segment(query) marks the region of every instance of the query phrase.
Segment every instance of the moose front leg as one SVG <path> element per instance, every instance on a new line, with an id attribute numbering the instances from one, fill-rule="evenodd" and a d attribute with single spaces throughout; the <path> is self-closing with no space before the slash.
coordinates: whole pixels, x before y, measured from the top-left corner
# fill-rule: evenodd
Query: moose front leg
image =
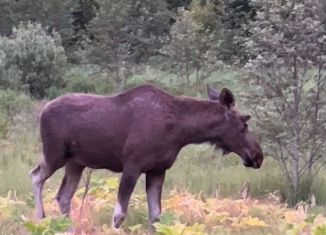
<path id="1" fill-rule="evenodd" d="M 124 220 L 127 213 L 128 206 L 130 198 L 140 174 L 141 173 L 137 170 L 133 169 L 128 169 L 128 168 L 123 170 L 119 187 L 118 196 L 118 202 L 114 210 L 114 212 L 112 220 L 112 226 L 116 229 L 118 229 Z"/>
<path id="2" fill-rule="evenodd" d="M 155 171 L 151 172 L 147 172 L 146 175 L 146 187 L 147 199 L 149 215 L 149 220 L 151 233 L 154 233 L 154 229 L 152 225 L 154 223 L 158 221 L 159 221 L 159 217 L 161 213 L 161 198 L 162 188 L 165 176 L 165 171 Z"/>

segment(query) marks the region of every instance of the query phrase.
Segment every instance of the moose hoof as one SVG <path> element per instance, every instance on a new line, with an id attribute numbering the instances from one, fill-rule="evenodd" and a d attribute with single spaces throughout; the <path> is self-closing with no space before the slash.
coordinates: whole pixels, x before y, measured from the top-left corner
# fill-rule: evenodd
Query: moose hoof
<path id="1" fill-rule="evenodd" d="M 156 231 L 156 229 L 154 225 L 153 224 L 160 221 L 160 218 L 158 217 L 154 217 L 156 218 L 151 218 L 149 222 L 149 228 L 148 226 L 149 230 L 149 234 L 151 235 L 154 235 Z"/>
<path id="2" fill-rule="evenodd" d="M 36 211 L 36 220 L 39 221 L 45 218 L 46 217 L 44 211 Z"/>
<path id="3" fill-rule="evenodd" d="M 119 215 L 114 215 L 113 220 L 113 227 L 116 229 L 118 229 L 121 225 L 123 222 L 125 218 L 125 215 L 123 214 L 117 214 Z"/>
<path id="4" fill-rule="evenodd" d="M 153 224 L 160 221 L 160 217 L 154 217 L 156 218 L 152 218 L 150 222 L 152 223 L 150 224 Z"/>
<path id="5" fill-rule="evenodd" d="M 74 234 L 75 230 L 74 226 L 69 226 L 66 231 L 68 234 Z"/>

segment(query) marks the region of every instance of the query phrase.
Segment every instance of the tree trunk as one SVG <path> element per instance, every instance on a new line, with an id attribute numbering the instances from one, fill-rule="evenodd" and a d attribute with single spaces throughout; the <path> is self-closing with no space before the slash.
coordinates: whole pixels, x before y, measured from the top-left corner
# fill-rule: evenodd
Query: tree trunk
<path id="1" fill-rule="evenodd" d="M 316 137 L 318 126 L 318 121 L 319 111 L 320 105 L 319 107 L 320 96 L 322 73 L 322 67 L 320 64 L 318 71 L 318 78 L 316 86 L 317 88 L 316 95 L 314 103 L 314 110 L 312 123 L 313 127 L 312 136 L 312 146 L 309 160 L 308 165 L 308 174 L 311 175 L 312 175 L 313 167 L 315 159 L 315 155 L 314 152 L 317 146 L 316 145 Z"/>
<path id="2" fill-rule="evenodd" d="M 292 163 L 293 163 L 292 169 L 291 180 L 292 190 L 290 199 L 290 203 L 292 206 L 298 201 L 300 194 L 299 196 L 300 178 L 300 154 L 298 150 L 298 146 L 295 138 L 294 138 L 290 148 L 291 154 L 293 159 Z"/>
<path id="3" fill-rule="evenodd" d="M 296 203 L 299 199 L 300 195 L 299 191 L 300 183 L 300 164 L 301 154 L 299 146 L 300 140 L 300 122 L 299 117 L 300 93 L 300 89 L 298 73 L 297 69 L 297 59 L 295 56 L 293 59 L 293 76 L 295 88 L 293 92 L 294 99 L 290 114 L 287 118 L 289 118 L 292 123 L 293 135 L 292 143 L 290 144 L 289 149 L 292 156 L 293 161 L 292 176 L 292 185 L 293 189 L 292 194 L 292 203 Z"/>
<path id="4" fill-rule="evenodd" d="M 189 63 L 187 59 L 186 64 L 186 77 L 187 85 L 190 85 L 189 70 Z"/>
<path id="5" fill-rule="evenodd" d="M 198 84 L 199 80 L 199 66 L 197 66 L 196 71 L 196 81 Z"/>

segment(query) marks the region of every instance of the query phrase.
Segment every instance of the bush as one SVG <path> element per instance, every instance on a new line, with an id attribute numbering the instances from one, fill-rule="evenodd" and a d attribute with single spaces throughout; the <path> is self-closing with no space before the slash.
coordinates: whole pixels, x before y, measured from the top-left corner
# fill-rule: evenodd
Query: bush
<path id="1" fill-rule="evenodd" d="M 66 62 L 66 58 L 64 49 L 61 44 L 60 34 L 53 32 L 51 36 L 44 30 L 40 24 L 27 22 L 29 23 L 21 23 L 18 27 L 13 29 L 13 34 L 9 37 L 0 37 L 0 87 L 28 91 L 34 98 L 42 98 L 47 96 L 48 90 L 52 87 L 63 87 L 63 81 L 62 77 Z"/>
<path id="2" fill-rule="evenodd" d="M 20 114 L 21 113 L 25 113 L 30 111 L 32 107 L 32 103 L 31 99 L 27 96 L 23 94 L 18 94 L 17 92 L 10 90 L 0 90 L 0 138 L 5 137 L 16 115 Z"/>
<path id="3" fill-rule="evenodd" d="M 71 67 L 69 71 L 65 75 L 64 80 L 65 78 L 65 87 L 62 91 L 63 93 L 76 92 L 85 93 L 108 94 L 112 93 L 115 88 L 112 79 L 109 74 L 105 72 L 100 70 L 97 66 L 87 65 L 79 66 Z"/>

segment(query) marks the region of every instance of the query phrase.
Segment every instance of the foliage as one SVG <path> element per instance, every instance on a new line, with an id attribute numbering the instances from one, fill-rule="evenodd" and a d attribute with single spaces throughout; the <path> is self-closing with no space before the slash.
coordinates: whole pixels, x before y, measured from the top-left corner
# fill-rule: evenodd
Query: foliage
<path id="1" fill-rule="evenodd" d="M 202 191 L 205 196 L 219 195 L 223 197 L 237 197 L 240 189 L 245 182 L 250 184 L 251 197 L 259 197 L 276 191 L 283 201 L 289 198 L 289 188 L 277 162 L 267 156 L 262 167 L 259 171 L 251 170 L 243 167 L 237 156 L 233 155 L 222 157 L 206 144 L 201 146 L 190 146 L 182 150 L 176 162 L 167 175 L 165 182 L 165 189 L 170 190 L 174 187 L 187 190 L 193 194 Z M 6 125 L 4 139 L 0 141 L 1 148 L 0 157 L 1 161 L 0 168 L 0 181 L 1 187 L 0 194 L 4 195 L 10 189 L 15 190 L 20 194 L 28 195 L 31 189 L 30 179 L 26 176 L 31 168 L 38 162 L 41 155 L 41 148 L 39 140 L 38 123 L 38 115 L 46 101 L 42 102 L 36 101 L 32 103 L 26 95 L 20 95 L 22 100 L 16 102 L 14 98 L 10 98 L 10 108 L 13 118 L 4 117 Z M 105 74 L 99 74 L 97 68 L 92 66 L 81 67 L 77 66 L 65 75 L 66 89 L 58 92 L 94 92 L 102 94 L 110 94 L 112 89 L 107 82 Z M 140 84 L 145 81 L 154 83 L 176 95 L 188 95 L 206 98 L 206 87 L 199 84 L 189 87 L 183 86 L 175 75 L 149 68 L 145 74 L 133 76 L 129 81 L 128 87 Z M 236 71 L 216 71 L 206 81 L 218 87 L 227 86 L 237 93 L 243 91 L 243 87 L 239 87 L 238 77 L 242 74 Z M 302 196 L 312 185 L 312 191 L 319 205 L 325 205 L 326 201 L 325 178 L 325 172 L 321 171 L 314 179 L 313 183 L 306 181 L 305 187 L 301 186 Z M 61 180 L 60 176 L 51 178 L 50 185 L 54 185 Z M 3 102 L 9 98 L 0 97 Z M 3 115 L 7 111 L 1 111 Z M 86 88 L 80 91 L 79 88 Z M 87 82 L 86 87 L 83 82 Z"/>
<path id="2" fill-rule="evenodd" d="M 33 235 L 56 234 L 59 232 L 65 232 L 72 224 L 70 220 L 65 216 L 60 216 L 62 217 L 52 218 L 46 218 L 41 221 L 38 223 L 36 223 L 29 221 L 25 223 L 25 226 L 29 232 Z"/>
<path id="3" fill-rule="evenodd" d="M 44 1 L 40 0 L 36 0 L 32 1 L 24 0 L 15 1 L 1 0 L 0 3 L 0 35 L 9 36 L 13 33 L 13 28 L 17 28 L 21 22 L 32 22 L 39 23 L 46 27 L 49 34 L 54 30 L 59 33 L 62 39 L 64 46 L 68 49 L 71 43 L 74 33 L 73 16 L 71 11 L 77 7 L 76 1 L 70 0 L 67 1 L 53 0 Z"/>
<path id="4" fill-rule="evenodd" d="M 100 94 L 110 94 L 114 91 L 146 82 L 154 83 L 176 95 L 188 95 L 205 98 L 205 83 L 229 87 L 237 96 L 243 110 L 250 111 L 255 118 L 251 125 L 258 133 L 265 152 L 275 159 L 267 157 L 260 171 L 252 171 L 239 166 L 239 160 L 233 155 L 215 160 L 216 154 L 207 146 L 191 146 L 180 153 L 179 159 L 166 177 L 164 202 L 165 208 L 161 222 L 156 225 L 160 234 L 325 234 L 325 217 L 319 212 L 326 201 L 325 181 L 326 91 L 325 63 L 326 59 L 326 2 L 321 0 L 302 0 L 290 1 L 268 0 L 137 0 L 87 0 L 69 1 L 49 0 L 20 1 L 0 0 L 0 196 L 0 234 L 26 234 L 26 229 L 23 225 L 28 221 L 30 231 L 41 233 L 50 228 L 51 233 L 68 225 L 66 220 L 54 217 L 39 223 L 31 222 L 32 213 L 31 186 L 27 173 L 40 157 L 41 149 L 38 132 L 38 114 L 44 104 L 38 101 L 32 102 L 26 93 L 37 99 L 52 98 L 68 92 L 88 92 Z M 116 199 L 117 179 L 102 180 L 104 173 L 94 173 L 101 179 L 92 181 L 92 187 L 86 201 L 83 218 L 79 219 L 79 210 L 83 188 L 77 194 L 73 201 L 73 219 L 77 225 L 77 233 L 100 234 L 112 234 L 107 218 L 112 212 Z M 137 193 L 132 200 L 128 220 L 120 234 L 143 234 L 147 227 L 145 195 Z M 51 216 L 57 214 L 59 209 L 52 203 L 55 193 L 52 188 L 62 177 L 53 177 L 45 194 L 46 208 Z M 296 209 L 290 210 L 275 199 L 286 200 L 292 205 L 303 199 L 312 205 L 313 197 L 319 206 L 312 209 L 311 215 L 299 205 Z M 257 202 L 253 199 L 239 200 L 239 189 L 248 182 L 251 196 L 262 200 Z M 227 69 L 223 63 L 245 65 L 246 71 L 236 68 Z M 142 178 L 139 187 L 145 186 Z M 178 189 L 169 194 L 173 187 Z"/>
<path id="5" fill-rule="evenodd" d="M 0 159 L 0 176 L 1 182 L 0 195 L 4 195 L 9 190 L 13 190 L 19 193 L 25 192 L 30 190 L 30 180 L 26 176 L 27 173 L 31 166 L 31 164 L 35 158 L 39 153 L 38 136 L 36 133 L 36 118 L 37 120 L 35 105 L 27 95 L 10 90 L 0 90 Z"/>
<path id="6" fill-rule="evenodd" d="M 101 66 L 110 73 L 115 82 L 114 87 L 125 86 L 127 79 L 136 68 L 141 64 L 147 62 L 149 57 L 156 54 L 167 38 L 169 29 L 169 14 L 163 1 L 158 0 L 152 1 L 139 1 L 127 0 L 119 1 L 114 0 L 110 1 L 98 1 L 99 9 L 95 18 L 89 23 L 87 28 L 94 38 L 90 43 L 88 48 L 90 61 Z"/>
<path id="7" fill-rule="evenodd" d="M 12 235 L 17 234 L 21 234 L 23 230 L 18 224 L 22 223 L 23 219 L 25 218 L 23 214 L 25 214 L 29 211 L 27 207 L 25 202 L 17 198 L 16 192 L 14 192 L 9 190 L 6 196 L 7 197 L 0 197 L 0 234 Z"/>
<path id="8" fill-rule="evenodd" d="M 64 80 L 65 86 L 63 89 L 59 89 L 58 92 L 60 94 L 75 92 L 80 93 L 84 93 L 109 94 L 114 90 L 114 83 L 110 75 L 95 65 L 85 65 L 83 66 L 76 66 L 72 67 L 65 73 Z"/>
<path id="9" fill-rule="evenodd" d="M 267 198 L 262 201 L 250 199 L 243 200 L 221 199 L 214 197 L 208 197 L 204 198 L 200 195 L 193 195 L 184 191 L 173 190 L 163 201 L 163 212 L 161 222 L 155 223 L 157 234 L 165 235 L 176 234 L 190 235 L 223 234 L 303 234 L 301 233 L 322 235 L 326 225 L 326 218 L 321 214 L 308 214 L 306 210 L 300 206 L 296 209 L 289 209 L 284 205 L 279 203 L 278 199 Z M 58 207 L 53 201 L 56 192 L 51 191 L 46 191 L 45 202 L 45 207 L 49 217 L 37 223 L 30 220 L 32 212 L 31 209 L 22 212 L 24 215 L 17 221 L 10 226 L 23 226 L 32 234 L 54 234 L 60 232 L 64 232 L 73 225 L 77 234 L 112 234 L 116 233 L 110 227 L 108 218 L 113 212 L 113 208 L 115 204 L 118 182 L 118 178 L 112 177 L 104 180 L 92 180 L 90 193 L 86 198 L 82 214 L 80 208 L 82 204 L 83 188 L 79 190 L 73 200 L 72 204 L 71 221 L 65 217 L 53 215 L 58 214 Z M 147 224 L 146 213 L 143 220 L 135 220 L 136 212 L 140 212 L 146 210 L 146 196 L 137 193 L 133 195 L 130 205 L 129 218 L 120 230 L 119 234 L 143 234 L 147 229 Z M 24 206 L 25 204 L 18 201 L 13 203 L 8 199 L 0 200 L 0 206 L 5 205 L 8 209 L 17 204 Z M 6 221 L 14 221 L 16 217 L 8 216 L 0 218 L 0 224 Z M 97 218 L 102 214 L 102 210 L 106 211 L 104 215 L 106 220 L 100 221 Z M 111 210 L 107 210 L 108 206 Z M 1 203 L 4 201 L 8 203 Z M 170 219 L 163 219 L 169 217 Z"/>
<path id="10" fill-rule="evenodd" d="M 187 8 L 191 2 L 191 0 L 166 0 L 168 7 L 168 9 L 172 9 L 170 10 L 175 11 L 178 9 L 176 8 L 184 7 L 182 8 Z"/>
<path id="11" fill-rule="evenodd" d="M 53 36 L 47 34 L 40 24 L 29 23 L 25 24 L 20 24 L 18 28 L 14 28 L 12 35 L 9 37 L 0 37 L 0 86 L 4 88 L 18 89 L 19 90 L 28 91 L 34 98 L 42 98 L 46 96 L 49 88 L 62 86 L 62 76 L 66 62 L 66 58 L 64 50 L 61 44 L 60 36 L 55 32 L 52 33 Z"/>
<path id="12" fill-rule="evenodd" d="M 190 77 L 192 73 L 195 73 L 195 81 L 198 82 L 203 79 L 208 78 L 213 71 L 218 69 L 220 65 L 217 59 L 218 49 L 221 39 L 221 20 L 219 15 L 216 11 L 223 10 L 222 6 L 217 5 L 212 1 L 208 1 L 204 4 L 201 4 L 201 1 L 193 1 L 190 10 L 180 9 L 177 16 L 176 21 L 171 28 L 171 41 L 163 47 L 162 52 L 170 59 L 166 62 L 169 71 L 179 74 L 177 75 L 183 78 L 184 83 L 191 85 Z"/>
<path id="13" fill-rule="evenodd" d="M 307 210 L 300 206 L 296 209 L 289 209 L 279 202 L 278 194 L 271 196 L 265 196 L 269 193 L 282 188 L 282 178 L 279 168 L 272 159 L 267 159 L 261 171 L 248 170 L 238 165 L 238 158 L 232 156 L 220 159 L 209 146 L 190 146 L 182 151 L 177 162 L 167 175 L 162 206 L 164 210 L 159 226 L 162 231 L 169 231 L 174 234 L 178 233 L 184 229 L 184 234 L 244 234 L 273 234 L 300 233 L 297 231 L 322 231 L 325 220 L 321 213 L 317 218 L 314 214 L 308 217 Z M 64 227 L 66 222 L 56 218 L 59 213 L 57 205 L 53 200 L 62 176 L 52 178 L 46 188 L 44 200 L 47 215 L 51 218 L 40 223 L 32 222 L 34 205 L 31 196 L 30 180 L 27 176 L 28 172 L 39 158 L 40 148 L 36 131 L 35 119 L 26 115 L 14 120 L 7 137 L 9 141 L 1 146 L 1 161 L 0 174 L 1 194 L 5 195 L 8 189 L 18 189 L 18 196 L 11 195 L 11 200 L 25 203 L 15 205 L 5 202 L 7 208 L 14 212 L 9 216 L 0 219 L 0 234 L 27 234 L 25 225 L 28 221 L 35 231 L 49 229 L 51 223 L 58 224 L 54 226 Z M 119 180 L 115 177 L 107 177 L 107 171 L 103 172 L 95 172 L 91 182 L 91 186 L 80 218 L 80 210 L 84 188 L 80 187 L 72 201 L 72 219 L 76 228 L 76 234 L 112 234 L 109 221 L 116 203 L 117 188 Z M 137 189 L 131 200 L 128 217 L 120 234 L 143 234 L 147 228 L 147 213 L 146 198 L 144 194 L 144 180 L 142 177 Z M 260 198 L 262 200 L 248 199 L 239 199 L 238 192 L 245 180 L 250 182 L 251 196 Z M 320 194 L 316 200 L 321 204 L 325 198 L 325 194 Z M 318 190 L 324 188 L 324 183 L 316 185 Z M 183 188 L 190 190 L 193 194 L 187 193 Z M 36 111 L 28 111 L 34 115 Z M 43 105 L 38 102 L 37 106 Z M 171 191 L 173 187 L 177 188 Z"/>
<path id="14" fill-rule="evenodd" d="M 224 5 L 222 1 L 216 0 L 202 1 L 196 0 L 192 0 L 190 11 L 191 13 L 194 21 L 201 26 L 201 30 L 200 31 L 204 34 L 208 32 L 210 33 L 215 32 L 215 35 L 216 34 L 220 35 L 222 30 L 222 24 L 221 19 L 224 12 Z"/>
<path id="15" fill-rule="evenodd" d="M 0 197 L 0 208 L 1 210 L 0 215 L 0 219 L 5 219 L 12 218 L 24 210 L 22 209 L 26 204 L 22 201 L 18 200 L 16 194 L 12 195 L 12 193 L 12 191 L 8 191 L 7 196 L 5 197 Z M 12 199 L 12 196 L 13 196 L 14 199 Z"/>
<path id="16" fill-rule="evenodd" d="M 77 42 L 83 39 L 83 36 L 88 35 L 89 37 L 91 36 L 88 31 L 87 29 L 87 25 L 96 15 L 96 10 L 98 10 L 99 6 L 95 0 L 79 0 L 75 10 L 72 13 L 74 19 L 73 23 L 75 32 L 75 36 L 74 40 Z"/>
<path id="17" fill-rule="evenodd" d="M 162 235 L 195 235 L 193 234 L 200 235 L 204 235 L 208 233 L 205 233 L 205 225 L 203 224 L 195 224 L 191 226 L 187 226 L 183 224 L 178 223 L 174 225 L 170 226 L 166 226 L 159 223 L 158 223 L 155 225 L 157 234 Z"/>
<path id="18" fill-rule="evenodd" d="M 308 190 L 304 198 L 300 198 L 300 185 L 307 179 L 311 180 L 308 184 L 312 185 L 313 176 L 325 161 L 326 111 L 325 107 L 326 81 L 325 77 L 326 49 L 326 31 L 322 20 L 323 14 L 321 1 L 308 0 L 295 2 L 257 1 L 261 7 L 257 14 L 256 21 L 252 22 L 249 27 L 250 36 L 243 41 L 252 59 L 245 66 L 250 71 L 247 102 L 257 119 L 257 123 L 265 144 L 268 149 L 278 160 L 285 176 L 289 183 L 291 191 L 289 203 L 293 204 L 300 200 L 306 200 L 311 193 L 311 189 Z"/>
<path id="19" fill-rule="evenodd" d="M 245 49 L 243 45 L 237 38 L 247 36 L 248 32 L 245 27 L 255 18 L 255 7 L 251 5 L 251 0 L 225 0 L 225 12 L 222 19 L 224 32 L 222 44 L 220 50 L 220 57 L 225 63 L 230 64 L 237 64 L 237 65 L 245 63 L 248 60 Z"/>
<path id="20" fill-rule="evenodd" d="M 0 90 L 0 139 L 6 137 L 10 128 L 13 123 L 14 120 L 17 115 L 22 114 L 28 112 L 32 109 L 32 103 L 29 97 L 23 94 L 18 94 L 17 92 L 10 90 L 5 90 L 7 91 Z"/>

